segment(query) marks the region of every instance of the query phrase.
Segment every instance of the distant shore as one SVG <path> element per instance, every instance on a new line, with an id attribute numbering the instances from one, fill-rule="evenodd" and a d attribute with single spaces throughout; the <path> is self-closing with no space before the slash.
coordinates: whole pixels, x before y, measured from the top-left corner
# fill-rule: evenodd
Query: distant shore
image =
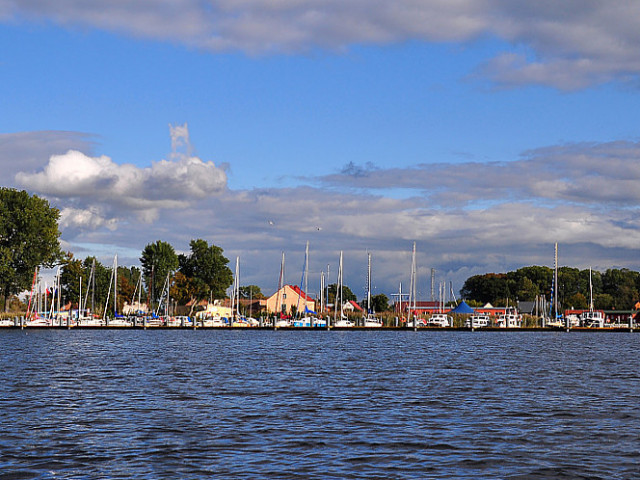
<path id="1" fill-rule="evenodd" d="M 468 327 L 406 327 L 402 326 L 396 327 L 361 327 L 357 326 L 351 327 L 275 327 L 271 326 L 255 327 L 243 327 L 177 326 L 100 326 L 90 325 L 82 326 L 74 325 L 70 326 L 62 325 L 49 326 L 35 325 L 1 325 L 0 331 L 5 330 L 182 330 L 253 331 L 376 331 L 455 332 L 548 332 L 552 333 L 565 332 L 574 332 L 597 333 L 605 332 L 614 333 L 634 333 L 640 331 L 640 328 L 619 327 L 599 328 L 573 327 L 568 329 L 563 327 L 534 327 L 512 328 L 486 327 L 472 329 Z"/>

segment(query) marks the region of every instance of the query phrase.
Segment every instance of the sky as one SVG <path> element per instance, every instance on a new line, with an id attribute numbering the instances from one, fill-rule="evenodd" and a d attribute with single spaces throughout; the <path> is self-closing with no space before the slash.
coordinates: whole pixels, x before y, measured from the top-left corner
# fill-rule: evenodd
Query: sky
<path id="1" fill-rule="evenodd" d="M 318 293 L 321 271 L 335 284 L 340 251 L 344 251 L 344 281 L 360 299 L 366 294 L 367 252 L 372 254 L 372 293 L 392 294 L 409 287 L 412 244 L 416 241 L 419 299 L 430 299 L 432 268 L 437 282 L 448 282 L 458 291 L 468 276 L 538 265 L 553 266 L 554 242 L 559 242 L 559 265 L 593 269 L 624 268 L 640 270 L 640 3 L 595 1 L 433 0 L 142 0 L 135 2 L 120 0 L 0 0 L 0 185 L 23 189 L 48 199 L 59 210 L 62 247 L 79 258 L 95 255 L 108 266 L 117 253 L 120 265 L 138 265 L 143 246 L 158 240 L 170 242 L 179 253 L 188 253 L 190 239 L 202 238 L 223 248 L 232 268 L 240 256 L 240 284 L 258 284 L 267 296 L 276 290 L 283 251 L 287 283 L 299 284 L 303 271 L 305 243 L 309 242 L 309 292 Z"/>

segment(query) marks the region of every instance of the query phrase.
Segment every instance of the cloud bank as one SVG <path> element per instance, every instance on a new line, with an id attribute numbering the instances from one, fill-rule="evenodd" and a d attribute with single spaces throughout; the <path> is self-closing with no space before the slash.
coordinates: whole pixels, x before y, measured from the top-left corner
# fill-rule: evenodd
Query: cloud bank
<path id="1" fill-rule="evenodd" d="M 241 256 L 244 283 L 256 283 L 267 292 L 276 287 L 281 251 L 288 253 L 288 282 L 298 282 L 305 243 L 311 241 L 310 282 L 319 283 L 320 272 L 332 264 L 332 282 L 339 251 L 345 251 L 345 278 L 359 296 L 364 283 L 367 251 L 373 252 L 376 291 L 389 294 L 408 281 L 412 241 L 418 242 L 421 293 L 427 292 L 431 268 L 436 268 L 438 280 L 452 280 L 458 289 L 468 275 L 505 271 L 528 265 L 552 265 L 553 242 L 560 242 L 561 264 L 602 269 L 618 266 L 640 269 L 640 198 L 635 187 L 640 179 L 640 142 L 581 143 L 551 146 L 527 152 L 513 162 L 417 165 L 406 169 L 350 164 L 334 175 L 307 179 L 308 186 L 233 191 L 226 188 L 226 172 L 213 164 L 186 154 L 191 148 L 186 127 L 171 129 L 174 151 L 168 158 L 143 168 L 116 162 L 107 156 L 94 157 L 75 151 L 53 156 L 40 171 L 17 174 L 16 181 L 23 187 L 48 198 L 62 210 L 60 223 L 65 243 L 85 249 L 91 244 L 138 252 L 147 244 L 162 238 L 184 252 L 192 238 L 203 238 L 224 248 L 227 257 Z M 136 255 L 121 261 L 137 264 Z M 400 188 L 406 195 L 391 195 Z"/>
<path id="2" fill-rule="evenodd" d="M 392 2 L 376 0 L 352 0 L 348 2 L 329 0 L 168 0 L 160 1 L 142 0 L 134 3 L 124 0 L 95 1 L 59 0 L 53 3 L 39 0 L 0 0 L 0 20 L 7 22 L 32 21 L 52 21 L 65 27 L 89 27 L 146 38 L 175 42 L 213 52 L 240 51 L 252 54 L 309 52 L 317 48 L 339 50 L 355 45 L 388 44 L 411 40 L 465 44 L 485 39 L 500 39 L 504 50 L 478 67 L 475 73 L 503 88 L 534 84 L 570 90 L 611 81 L 637 82 L 640 66 L 640 5 L 636 2 L 605 2 L 593 0 L 568 0 L 561 2 L 515 2 L 511 0 L 399 0 Z"/>

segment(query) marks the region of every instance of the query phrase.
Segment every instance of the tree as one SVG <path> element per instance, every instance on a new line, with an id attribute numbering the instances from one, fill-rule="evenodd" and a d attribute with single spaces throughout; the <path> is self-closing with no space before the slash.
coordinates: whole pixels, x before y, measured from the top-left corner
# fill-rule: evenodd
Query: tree
<path id="1" fill-rule="evenodd" d="M 69 302 L 77 304 L 78 302 L 80 291 L 80 278 L 82 278 L 83 290 L 83 297 L 87 287 L 88 273 L 85 274 L 85 270 L 82 261 L 78 259 L 74 259 L 72 252 L 67 252 L 61 263 L 60 284 L 61 293 L 61 298 L 64 303 Z"/>
<path id="2" fill-rule="evenodd" d="M 507 274 L 500 274 L 490 273 L 488 274 L 472 276 L 466 280 L 461 291 L 462 297 L 478 301 L 484 304 L 488 302 L 494 303 L 500 299 L 504 299 L 508 294 L 509 289 L 507 283 Z"/>
<path id="3" fill-rule="evenodd" d="M 175 299 L 180 304 L 184 305 L 196 299 L 197 295 L 197 288 L 192 278 L 186 277 L 181 271 L 175 272 L 173 284 L 170 291 L 171 297 Z M 192 304 L 192 311 L 196 303 Z"/>
<path id="4" fill-rule="evenodd" d="M 588 302 L 586 298 L 582 293 L 578 292 L 571 296 L 566 299 L 566 307 L 574 309 L 588 309 Z"/>
<path id="5" fill-rule="evenodd" d="M 107 298 L 108 291 L 110 287 L 111 274 L 110 270 L 106 267 L 93 256 L 85 258 L 83 262 L 87 289 L 83 295 L 87 300 L 87 308 L 94 310 L 94 313 L 102 312 Z M 90 279 L 91 273 L 91 269 L 95 264 L 94 279 Z M 85 281 L 83 278 L 83 286 Z"/>
<path id="6" fill-rule="evenodd" d="M 372 309 L 376 312 L 383 312 L 389 310 L 389 301 L 388 297 L 384 294 L 378 294 L 371 297 Z"/>
<path id="7" fill-rule="evenodd" d="M 245 299 L 265 299 L 265 297 L 262 293 L 260 287 L 253 285 L 247 286 L 240 286 L 239 290 L 240 298 Z"/>
<path id="8" fill-rule="evenodd" d="M 168 275 L 176 271 L 179 265 L 178 258 L 173 247 L 169 243 L 158 240 L 155 243 L 149 244 L 143 249 L 140 259 L 144 276 L 145 276 L 146 284 L 150 291 L 149 295 L 151 304 L 161 295 L 164 284 Z"/>
<path id="9" fill-rule="evenodd" d="M 538 287 L 527 277 L 523 277 L 518 285 L 517 295 L 517 299 L 523 301 L 533 301 L 539 293 Z"/>
<path id="10" fill-rule="evenodd" d="M 50 206 L 47 200 L 30 195 L 26 192 L 2 187 L 0 191 L 0 294 L 3 296 L 6 310 L 7 304 L 6 299 L 10 296 L 30 288 L 35 268 L 39 266 L 52 267 L 62 256 L 59 243 L 60 232 L 58 226 L 59 210 Z"/>
<path id="11" fill-rule="evenodd" d="M 348 286 L 342 286 L 342 299 L 343 303 L 350 301 L 357 301 L 357 297 L 351 290 Z M 328 303 L 335 303 L 336 294 L 337 290 L 337 284 L 333 284 L 329 285 L 328 290 Z"/>
<path id="12" fill-rule="evenodd" d="M 233 282 L 233 275 L 228 266 L 229 261 L 223 254 L 223 249 L 215 245 L 209 245 L 205 240 L 197 239 L 190 242 L 191 253 L 187 256 L 183 255 L 180 256 L 180 270 L 185 276 L 193 279 L 197 292 L 199 298 L 209 298 L 210 295 L 216 298 L 226 298 L 226 291 Z"/>

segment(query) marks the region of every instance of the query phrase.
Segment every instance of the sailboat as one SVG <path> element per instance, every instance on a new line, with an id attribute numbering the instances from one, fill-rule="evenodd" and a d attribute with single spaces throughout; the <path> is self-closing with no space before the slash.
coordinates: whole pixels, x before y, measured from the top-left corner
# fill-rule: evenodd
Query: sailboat
<path id="1" fill-rule="evenodd" d="M 285 264 L 285 254 L 283 251 L 282 256 L 281 266 L 276 299 L 276 303 L 274 309 L 275 318 L 274 323 L 274 327 L 290 327 L 291 323 L 289 319 L 285 318 L 282 311 L 282 307 L 280 303 L 281 294 L 283 290 L 284 286 Z"/>
<path id="2" fill-rule="evenodd" d="M 373 328 L 377 328 L 382 327 L 383 323 L 381 319 L 376 317 L 372 308 L 371 301 L 371 253 L 368 252 L 368 260 L 367 283 L 367 314 L 364 319 L 364 327 Z"/>
<path id="3" fill-rule="evenodd" d="M 38 280 L 39 268 L 36 266 L 34 273 L 27 311 L 26 319 L 26 326 L 45 327 L 53 326 L 50 319 L 43 317 L 39 314 L 39 310 L 38 306 L 40 302 L 40 287 Z"/>
<path id="4" fill-rule="evenodd" d="M 549 307 L 549 315 L 545 323 L 547 327 L 560 328 L 565 327 L 561 319 L 558 314 L 557 289 L 558 291 L 558 245 L 559 244 L 555 243 L 554 272 L 552 283 L 551 294 L 551 301 Z"/>
<path id="5" fill-rule="evenodd" d="M 309 241 L 306 241 L 305 257 L 299 289 L 296 293 L 298 293 L 296 305 L 296 317 L 293 322 L 293 326 L 298 327 L 309 327 L 313 326 L 314 318 L 308 314 L 316 314 L 309 309 L 307 304 L 308 278 Z M 304 305 L 301 309 L 301 301 L 302 301 Z"/>
<path id="6" fill-rule="evenodd" d="M 423 319 L 418 320 L 416 313 L 416 297 L 417 285 L 416 279 L 417 275 L 416 260 L 416 241 L 413 242 L 412 259 L 410 281 L 409 297 L 407 307 L 407 319 L 406 326 L 415 328 L 419 326 L 425 326 L 426 324 Z"/>
<path id="7" fill-rule="evenodd" d="M 589 328 L 603 328 L 605 321 L 603 312 L 594 310 L 593 297 L 592 275 L 592 271 L 590 267 L 589 272 L 589 277 L 590 299 L 589 311 L 582 313 L 582 325 Z"/>
<path id="8" fill-rule="evenodd" d="M 353 327 L 354 325 L 344 314 L 343 307 L 344 303 L 343 296 L 343 252 L 340 250 L 339 265 L 338 276 L 336 290 L 336 298 L 334 304 L 334 327 Z M 338 308 L 338 304 L 340 309 L 340 317 L 336 318 Z"/>
<path id="9" fill-rule="evenodd" d="M 117 253 L 114 258 L 113 268 L 110 281 L 110 284 L 103 314 L 103 323 L 110 327 L 126 327 L 131 325 L 126 318 L 117 314 L 117 272 L 118 268 L 117 257 Z M 111 286 L 113 286 L 114 318 L 112 319 L 106 317 L 106 306 L 108 305 L 111 293 Z"/>
<path id="10" fill-rule="evenodd" d="M 239 257 L 236 257 L 235 275 L 234 276 L 233 291 L 231 297 L 231 306 L 230 325 L 233 327 L 248 327 L 249 325 L 245 318 L 242 317 L 240 313 L 239 302 L 240 293 L 239 274 Z"/>
<path id="11" fill-rule="evenodd" d="M 442 282 L 439 285 L 438 312 L 432 314 L 427 321 L 427 326 L 434 327 L 448 327 L 453 326 L 453 318 L 444 312 L 445 306 L 446 283 Z"/>

